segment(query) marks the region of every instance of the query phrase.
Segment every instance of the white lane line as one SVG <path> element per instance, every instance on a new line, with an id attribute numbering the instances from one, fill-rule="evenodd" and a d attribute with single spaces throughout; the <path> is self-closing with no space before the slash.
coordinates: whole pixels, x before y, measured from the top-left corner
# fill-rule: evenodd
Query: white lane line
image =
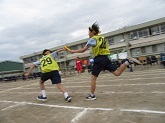
<path id="1" fill-rule="evenodd" d="M 153 83 L 139 84 L 126 84 L 124 83 L 120 85 L 97 85 L 97 87 L 107 87 L 105 86 L 111 87 L 111 86 L 113 87 L 118 86 L 116 87 L 120 86 L 118 87 L 123 86 L 143 86 L 156 85 L 165 85 L 165 83 Z M 67 88 L 71 88 L 69 87 L 73 88 L 77 88 L 90 87 L 90 85 L 86 85 L 88 86 L 64 86 Z M 37 88 L 17 88 L 18 89 L 25 89 L 23 90 L 28 89 L 26 90 L 35 89 L 39 89 Z M 53 88 L 54 89 L 56 87 L 45 87 L 50 89 Z M 16 89 L 16 88 L 15 88 L 15 89 Z"/>
<path id="2" fill-rule="evenodd" d="M 69 106 L 53 105 L 45 104 L 36 103 L 28 102 L 20 102 L 14 101 L 0 100 L 0 102 L 5 103 L 9 103 L 22 104 L 32 105 L 41 106 L 49 107 L 58 108 L 74 109 L 83 109 L 84 110 L 86 108 L 89 110 L 103 110 L 104 111 L 105 110 L 110 111 L 114 109 L 108 108 L 92 108 L 83 107 Z"/>
<path id="3" fill-rule="evenodd" d="M 0 102 L 5 103 L 14 103 L 19 105 L 22 104 L 31 105 L 42 106 L 49 107 L 60 108 L 73 109 L 84 109 L 84 107 L 80 107 L 70 106 L 66 106 L 54 105 L 44 104 L 36 103 L 28 102 L 24 102 L 10 101 L 4 100 L 0 100 Z"/>
<path id="4" fill-rule="evenodd" d="M 158 79 L 165 78 L 165 77 L 151 77 L 149 78 L 137 78 L 127 79 L 130 80 L 135 80 L 144 79 L 142 80 L 151 79 Z"/>
<path id="5" fill-rule="evenodd" d="M 134 78 L 126 79 L 128 78 L 124 79 L 123 79 L 119 77 L 113 78 L 115 77 L 111 78 L 108 79 L 110 79 L 109 82 L 116 81 L 128 81 L 141 80 L 148 80 L 152 79 L 150 80 L 155 79 L 165 79 L 165 77 L 156 77 L 142 78 Z M 81 82 L 69 82 L 67 83 L 67 80 L 64 84 L 67 86 L 66 84 L 74 84 L 75 83 L 76 84 L 83 83 L 87 83 L 87 81 Z M 98 81 L 98 83 L 103 81 L 106 79 L 101 78 L 103 79 L 99 78 L 98 79 L 97 83 Z M 90 79 L 89 82 L 90 84 Z M 127 77 L 128 77 L 128 76 L 127 75 Z"/>
<path id="6" fill-rule="evenodd" d="M 14 101 L 0 100 L 0 102 L 4 103 L 8 103 L 23 104 L 31 105 L 42 106 L 48 107 L 59 108 L 72 109 L 76 109 L 85 110 L 83 109 L 92 110 L 96 110 L 107 111 L 111 111 L 115 109 L 109 108 L 91 108 L 83 107 L 69 106 L 54 105 L 44 104 L 37 103 L 27 102 L 20 102 Z M 120 111 L 125 112 L 133 112 L 142 113 L 146 113 L 161 114 L 165 114 L 165 111 L 161 111 L 147 110 L 141 110 L 137 109 L 139 110 L 131 109 L 120 109 Z"/>
<path id="7" fill-rule="evenodd" d="M 102 93 L 96 92 L 96 94 L 165 94 L 165 91 L 159 91 L 147 92 L 143 92 L 141 91 L 139 92 L 135 91 L 137 92 L 132 91 L 120 92 L 111 91 L 108 91 L 104 92 L 100 92 Z M 32 94 L 41 93 L 39 92 L 5 92 L 9 94 L 9 93 L 13 93 L 12 94 L 14 93 L 17 94 Z M 86 93 L 86 91 L 84 92 L 69 92 L 68 90 L 68 93 L 73 94 L 71 93 L 77 94 L 81 94 Z M 62 92 L 47 92 L 47 94 L 62 94 Z"/>
<path id="8" fill-rule="evenodd" d="M 117 77 L 113 76 L 114 77 L 109 77 L 109 74 L 108 77 L 110 80 L 108 81 L 120 81 L 125 80 L 129 81 L 132 80 L 130 81 L 135 80 L 139 80 L 144 79 L 142 80 L 155 79 L 164 79 L 165 77 L 162 75 L 161 77 L 157 76 L 159 77 L 155 77 L 141 78 L 134 78 L 132 77 L 141 76 L 147 76 L 143 74 L 139 75 L 129 75 L 129 78 L 131 79 L 126 79 L 128 78 L 128 75 L 122 75 Z M 62 83 L 66 85 L 67 84 L 74 84 L 75 83 L 75 84 L 86 83 L 89 81 L 90 83 L 90 80 L 86 79 L 88 80 L 83 80 L 83 82 L 78 82 L 76 78 L 76 81 L 76 82 L 74 82 L 75 80 L 72 80 L 71 83 L 69 79 L 65 81 Z M 98 82 L 102 82 L 102 80 L 106 79 L 104 78 L 98 78 Z M 149 74 L 153 76 L 154 75 L 155 76 L 160 74 Z M 159 73 L 161 74 L 165 74 L 165 73 Z M 126 76 L 127 78 L 125 78 Z"/>
<path id="9" fill-rule="evenodd" d="M 151 71 L 152 70 L 148 71 L 136 71 L 129 73 L 131 72 L 125 72 L 121 73 L 124 75 L 129 74 L 150 74 L 151 72 L 151 74 L 155 73 L 155 74 L 161 73 L 165 71 L 165 69 L 157 70 L 158 69 Z M 106 71 L 108 72 L 102 73 L 103 74 L 107 75 L 111 72 Z M 156 70 L 156 73 L 155 72 Z"/>
<path id="10" fill-rule="evenodd" d="M 83 111 L 78 114 L 75 118 L 71 120 L 71 123 L 77 123 L 81 117 L 85 114 L 86 114 L 86 113 L 88 109 L 86 107 Z"/>
<path id="11" fill-rule="evenodd" d="M 150 80 L 157 79 L 164 79 L 165 77 L 152 77 L 148 78 L 136 78 L 126 79 L 114 78 L 108 81 L 111 81 L 109 82 L 116 81 L 120 81 L 124 80 L 127 81 L 140 80 L 148 80 L 152 79 Z M 101 78 L 100 81 L 98 78 L 98 82 L 102 82 Z M 104 79 L 103 78 L 103 80 L 104 80 Z"/>
<path id="12" fill-rule="evenodd" d="M 161 114 L 165 114 L 165 112 L 164 111 L 160 111 L 146 110 L 141 110 L 127 109 L 120 109 L 120 111 L 125 112 L 133 112 L 144 113 L 148 113 Z"/>
<path id="13" fill-rule="evenodd" d="M 34 83 L 36 84 L 33 84 L 22 86 L 16 88 L 12 88 L 2 91 L 0 91 L 0 93 L 8 92 L 9 91 L 18 89 L 30 86 L 38 84 L 39 83 Z"/>
<path id="14" fill-rule="evenodd" d="M 134 71 L 137 73 L 146 73 L 158 71 L 159 72 L 165 71 L 163 68 L 161 69 L 156 69 L 150 70 L 146 70 Z"/>
<path id="15" fill-rule="evenodd" d="M 147 76 L 151 78 L 154 76 L 164 76 L 165 74 L 165 73 L 158 73 L 154 74 L 125 74 L 127 75 L 123 74 L 119 76 L 109 75 L 108 74 L 103 76 L 110 78 L 108 79 L 122 78 L 129 78 L 127 77 L 132 78 L 139 77 L 143 77 Z M 103 78 L 97 78 L 100 79 L 105 79 Z"/>
<path id="16" fill-rule="evenodd" d="M 145 76 L 154 76 L 152 75 L 156 76 L 160 75 L 164 75 L 165 73 L 155 73 L 157 74 L 154 73 L 150 74 L 152 73 L 148 73 L 146 74 L 129 74 L 130 77 Z M 121 77 L 128 77 L 128 75 L 120 75 L 122 76 L 118 76 Z"/>
<path id="17" fill-rule="evenodd" d="M 118 92 L 110 91 L 106 91 L 108 92 L 103 92 L 103 94 L 145 94 L 147 92 L 132 92 L 134 91 L 126 92 Z"/>
<path id="18" fill-rule="evenodd" d="M 157 91 L 152 92 L 150 93 L 157 94 L 165 94 L 165 92 Z"/>
<path id="19" fill-rule="evenodd" d="M 27 105 L 24 103 L 19 103 L 11 106 L 5 107 L 7 108 L 2 109 L 2 111 L 8 110 L 12 108 L 14 108 L 20 106 Z"/>
<path id="20" fill-rule="evenodd" d="M 120 86 L 118 87 L 123 86 L 143 86 L 156 85 L 165 85 L 165 83 L 153 83 L 139 84 L 124 84 L 124 83 L 120 85 L 97 85 L 97 87 L 105 87 L 109 86 L 108 87 L 112 86 L 112 87 L 116 86 Z M 75 88 L 73 87 L 77 88 L 80 87 L 78 88 L 85 87 L 90 87 L 90 85 L 88 86 L 66 86 L 67 88 L 70 87 Z M 48 88 L 49 88 L 49 87 L 48 86 Z"/>

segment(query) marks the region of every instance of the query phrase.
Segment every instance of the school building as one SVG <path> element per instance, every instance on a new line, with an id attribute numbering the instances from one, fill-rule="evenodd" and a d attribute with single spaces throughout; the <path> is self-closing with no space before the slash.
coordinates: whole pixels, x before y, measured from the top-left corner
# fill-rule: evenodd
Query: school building
<path id="1" fill-rule="evenodd" d="M 142 61 L 145 60 L 146 56 L 150 57 L 154 55 L 159 61 L 160 59 L 160 55 L 161 53 L 165 53 L 165 17 L 158 19 L 127 27 L 110 32 L 102 34 L 101 35 L 105 37 L 109 44 L 109 48 L 111 52 L 111 54 L 118 54 L 122 52 L 127 52 L 127 54 L 133 57 L 137 58 Z M 75 59 L 78 55 L 82 60 L 86 61 L 91 58 L 92 58 L 92 53 L 90 49 L 83 53 L 79 53 L 71 54 L 70 53 L 66 51 L 60 52 L 57 61 L 61 69 L 69 69 L 74 67 L 75 65 Z M 23 60 L 24 68 L 24 72 L 28 69 L 32 62 L 34 62 L 40 58 L 42 57 L 42 51 L 40 51 L 33 54 L 32 54 L 27 55 L 19 57 Z M 83 48 L 88 40 L 88 38 L 81 40 L 66 44 L 72 49 L 78 49 Z M 50 50 L 54 51 L 58 49 L 63 47 L 65 45 L 60 45 L 62 46 L 55 47 L 51 49 Z M 33 72 L 40 72 L 40 67 L 36 67 Z"/>

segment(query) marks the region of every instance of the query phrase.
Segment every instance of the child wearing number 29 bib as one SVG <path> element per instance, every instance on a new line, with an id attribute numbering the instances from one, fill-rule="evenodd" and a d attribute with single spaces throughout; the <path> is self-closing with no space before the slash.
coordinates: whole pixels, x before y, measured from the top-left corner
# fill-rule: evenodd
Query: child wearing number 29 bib
<path id="1" fill-rule="evenodd" d="M 60 90 L 63 94 L 65 98 L 66 103 L 67 102 L 71 102 L 71 97 L 70 97 L 61 83 L 61 77 L 59 73 L 59 68 L 58 64 L 55 59 L 56 59 L 58 55 L 58 51 L 59 52 L 66 50 L 64 48 L 53 52 L 50 51 L 52 50 L 46 49 L 43 51 L 43 57 L 39 60 L 33 63 L 30 67 L 30 68 L 25 75 L 25 76 L 29 76 L 31 72 L 34 68 L 35 66 L 39 66 L 39 64 L 42 72 L 41 78 L 39 82 L 40 87 L 41 91 L 41 96 L 38 96 L 37 99 L 39 100 L 46 101 L 47 99 L 45 88 L 44 82 L 45 82 L 50 79 L 52 83 L 52 84 L 56 84 L 56 85 Z"/>

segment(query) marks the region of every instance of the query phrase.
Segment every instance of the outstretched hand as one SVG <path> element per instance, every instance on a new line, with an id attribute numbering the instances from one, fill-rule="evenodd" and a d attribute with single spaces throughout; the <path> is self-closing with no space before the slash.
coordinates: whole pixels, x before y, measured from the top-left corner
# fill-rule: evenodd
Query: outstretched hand
<path id="1" fill-rule="evenodd" d="M 64 49 L 68 50 L 69 52 L 70 50 L 70 48 L 66 46 L 64 46 Z"/>
<path id="2" fill-rule="evenodd" d="M 74 50 L 71 50 L 69 47 L 65 46 L 64 45 L 64 49 L 70 52 L 71 54 L 74 53 Z"/>
<path id="3" fill-rule="evenodd" d="M 28 73 L 23 74 L 27 77 L 31 74 L 27 72 Z"/>
<path id="4" fill-rule="evenodd" d="M 70 50 L 71 55 L 72 54 L 75 53 L 74 50 Z"/>

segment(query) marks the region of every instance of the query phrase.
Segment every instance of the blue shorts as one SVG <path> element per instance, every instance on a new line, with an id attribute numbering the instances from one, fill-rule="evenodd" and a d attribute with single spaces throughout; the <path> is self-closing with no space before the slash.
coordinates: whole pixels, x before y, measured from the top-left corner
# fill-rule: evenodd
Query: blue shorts
<path id="1" fill-rule="evenodd" d="M 41 78 L 42 81 L 44 82 L 48 80 L 49 78 L 51 80 L 52 84 L 57 84 L 61 83 L 61 77 L 58 70 L 54 70 L 56 71 L 46 72 L 48 73 L 42 73 Z"/>
<path id="2" fill-rule="evenodd" d="M 107 56 L 109 55 L 98 55 L 100 56 L 96 56 L 94 59 L 94 63 L 92 69 L 92 75 L 93 75 L 97 77 L 98 77 L 99 73 L 103 70 L 107 70 L 111 72 L 118 70 L 117 69 L 117 67 L 114 63 L 113 65 L 109 57 Z"/>

